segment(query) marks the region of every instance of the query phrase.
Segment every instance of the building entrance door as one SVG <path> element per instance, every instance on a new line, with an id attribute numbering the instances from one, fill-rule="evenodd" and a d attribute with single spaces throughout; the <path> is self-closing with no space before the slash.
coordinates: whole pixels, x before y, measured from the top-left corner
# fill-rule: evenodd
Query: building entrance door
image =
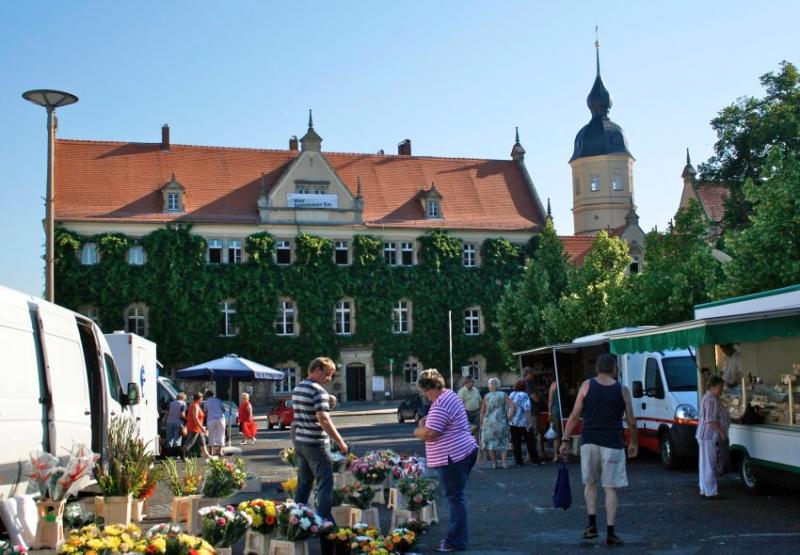
<path id="1" fill-rule="evenodd" d="M 346 385 L 347 401 L 366 401 L 366 365 L 359 363 L 351 363 L 346 366 Z"/>

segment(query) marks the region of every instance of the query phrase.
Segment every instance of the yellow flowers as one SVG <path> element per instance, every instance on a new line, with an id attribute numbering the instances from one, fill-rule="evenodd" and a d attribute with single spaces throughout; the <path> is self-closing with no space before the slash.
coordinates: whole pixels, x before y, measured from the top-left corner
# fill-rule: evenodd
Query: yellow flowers
<path id="1" fill-rule="evenodd" d="M 298 480 L 296 476 L 295 477 L 285 481 L 281 483 L 282 489 L 287 493 L 293 496 L 297 488 Z"/>

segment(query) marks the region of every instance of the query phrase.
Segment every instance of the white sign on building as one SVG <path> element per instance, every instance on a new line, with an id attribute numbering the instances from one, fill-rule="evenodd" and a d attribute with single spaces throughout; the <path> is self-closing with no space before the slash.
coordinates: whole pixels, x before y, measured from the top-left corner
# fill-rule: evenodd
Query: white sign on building
<path id="1" fill-rule="evenodd" d="M 334 194 L 320 194 L 298 193 L 287 193 L 287 204 L 289 208 L 316 209 L 323 209 L 338 208 L 338 196 Z"/>

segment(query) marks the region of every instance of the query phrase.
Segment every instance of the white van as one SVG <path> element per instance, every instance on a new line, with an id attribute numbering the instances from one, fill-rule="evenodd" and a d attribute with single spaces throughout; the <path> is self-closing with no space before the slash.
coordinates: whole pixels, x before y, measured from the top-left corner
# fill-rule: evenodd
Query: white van
<path id="1" fill-rule="evenodd" d="M 694 437 L 697 424 L 697 368 L 691 352 L 687 350 L 670 351 L 623 354 L 617 356 L 619 379 L 631 391 L 634 414 L 637 421 L 640 447 L 659 454 L 665 468 L 676 468 L 682 458 L 696 456 L 697 444 Z M 578 338 L 571 343 L 546 346 L 513 354 L 520 356 L 520 369 L 527 366 L 554 369 L 558 379 L 563 419 L 568 418 L 578 389 L 584 380 L 595 376 L 594 366 L 599 354 L 609 353 L 609 340 L 618 335 L 648 329 L 647 327 L 618 329 Z"/>
<path id="2" fill-rule="evenodd" d="M 63 457 L 77 444 L 89 445 L 95 453 L 103 453 L 106 447 L 108 422 L 111 417 L 128 411 L 128 406 L 137 404 L 140 396 L 138 385 L 132 382 L 124 392 L 109 346 L 97 325 L 84 316 L 40 299 L 0 286 L 0 352 L 3 358 L 0 370 L 0 434 L 3 444 L 0 454 L 0 499 L 12 492 L 16 483 L 21 482 L 20 463 L 28 459 L 32 451 L 41 450 Z"/>
<path id="3" fill-rule="evenodd" d="M 157 390 L 158 372 L 157 347 L 155 343 L 133 333 L 117 331 L 104 335 L 111 350 L 123 383 L 138 383 L 141 393 L 141 398 L 138 405 L 131 407 L 132 415 L 136 422 L 141 438 L 156 455 L 160 454 L 160 443 L 158 433 L 158 405 Z"/>

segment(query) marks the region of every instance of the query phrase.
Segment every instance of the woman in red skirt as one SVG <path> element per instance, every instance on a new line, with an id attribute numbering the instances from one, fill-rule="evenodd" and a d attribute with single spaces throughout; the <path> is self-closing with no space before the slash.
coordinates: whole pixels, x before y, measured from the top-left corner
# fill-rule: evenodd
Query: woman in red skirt
<path id="1" fill-rule="evenodd" d="M 238 410 L 238 418 L 243 438 L 241 442 L 242 446 L 246 443 L 249 438 L 253 444 L 256 442 L 257 426 L 254 419 L 254 415 L 252 406 L 249 400 L 249 394 L 244 391 L 241 395 L 241 401 Z"/>

